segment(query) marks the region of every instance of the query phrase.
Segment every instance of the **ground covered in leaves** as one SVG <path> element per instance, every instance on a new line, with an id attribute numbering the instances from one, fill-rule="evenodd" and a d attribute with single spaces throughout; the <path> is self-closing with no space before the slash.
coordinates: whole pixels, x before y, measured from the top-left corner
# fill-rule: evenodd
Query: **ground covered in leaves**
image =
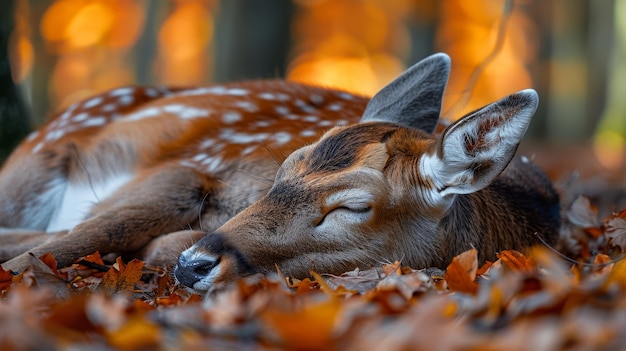
<path id="1" fill-rule="evenodd" d="M 479 266 L 474 249 L 458 255 L 445 271 L 434 269 L 419 271 L 394 263 L 368 270 L 348 272 L 341 276 L 311 274 L 311 278 L 299 281 L 280 275 L 250 277 L 222 292 L 203 298 L 176 287 L 169 272 L 145 265 L 137 260 L 106 265 L 97 252 L 68 267 L 57 269 L 53 256 L 32 257 L 32 267 L 20 276 L 0 270 L 0 350 L 66 349 L 119 350 L 155 349 L 172 350 L 216 349 L 457 350 L 491 350 L 626 349 L 626 260 L 621 259 L 626 243 L 626 210 L 600 220 L 587 198 L 579 197 L 566 215 L 568 224 L 563 231 L 561 252 L 570 256 L 568 260 L 545 246 L 523 253 L 503 250 L 496 261 Z"/>

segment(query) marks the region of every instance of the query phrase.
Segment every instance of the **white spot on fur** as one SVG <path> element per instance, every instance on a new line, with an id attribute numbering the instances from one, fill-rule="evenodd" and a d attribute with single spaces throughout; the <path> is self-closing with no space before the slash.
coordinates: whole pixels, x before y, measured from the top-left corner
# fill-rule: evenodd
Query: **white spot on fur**
<path id="1" fill-rule="evenodd" d="M 252 145 L 247 147 L 241 152 L 242 157 L 248 155 L 252 153 L 257 149 L 257 145 Z"/>
<path id="2" fill-rule="evenodd" d="M 87 127 L 94 127 L 101 126 L 105 125 L 107 121 L 105 117 L 99 116 L 97 117 L 93 117 L 86 120 L 82 123 L 82 126 Z"/>
<path id="3" fill-rule="evenodd" d="M 104 100 L 102 97 L 98 96 L 99 97 L 95 97 L 85 102 L 82 106 L 85 109 L 89 109 L 101 104 Z"/>
<path id="4" fill-rule="evenodd" d="M 219 157 L 209 157 L 202 161 L 200 165 L 205 166 L 205 170 L 208 172 L 216 172 L 222 169 L 222 159 Z"/>
<path id="5" fill-rule="evenodd" d="M 206 94 L 215 95 L 223 95 L 240 96 L 244 96 L 249 93 L 247 89 L 234 88 L 228 89 L 222 86 L 215 86 L 211 87 L 206 87 L 182 91 L 174 95 L 181 96 L 187 96 L 208 95 Z"/>
<path id="6" fill-rule="evenodd" d="M 341 103 L 333 103 L 326 106 L 326 109 L 333 111 L 339 111 L 343 109 L 343 104 Z"/>
<path id="7" fill-rule="evenodd" d="M 317 133 L 313 130 L 304 130 L 300 132 L 300 135 L 303 137 L 312 137 L 317 135 Z"/>
<path id="8" fill-rule="evenodd" d="M 153 98 L 159 96 L 159 92 L 153 88 L 146 88 L 144 92 L 146 96 Z"/>
<path id="9" fill-rule="evenodd" d="M 117 108 L 118 107 L 114 104 L 110 103 L 108 104 L 106 104 L 101 108 L 102 112 L 111 112 L 116 110 Z"/>
<path id="10" fill-rule="evenodd" d="M 144 119 L 149 118 L 155 117 L 160 115 L 160 111 L 159 108 L 154 107 L 150 107 L 150 108 L 143 109 L 131 114 L 127 115 L 128 116 L 120 121 L 136 121 Z"/>
<path id="11" fill-rule="evenodd" d="M 242 115 L 236 112 L 227 112 L 222 115 L 222 122 L 226 124 L 232 124 L 242 120 Z"/>
<path id="12" fill-rule="evenodd" d="M 203 154 L 198 154 L 193 157 L 192 160 L 196 162 L 200 162 L 208 158 L 209 157 L 208 154 L 207 154 L 201 153 Z"/>
<path id="13" fill-rule="evenodd" d="M 45 140 L 49 142 L 58 140 L 64 136 L 65 135 L 65 131 L 61 129 L 54 129 L 56 130 L 49 131 L 46 135 Z"/>
<path id="14" fill-rule="evenodd" d="M 316 108 L 303 101 L 304 100 L 297 99 L 294 104 L 304 112 L 307 113 L 311 114 L 316 112 L 317 110 Z"/>
<path id="15" fill-rule="evenodd" d="M 234 106 L 242 109 L 248 112 L 257 112 L 259 109 L 259 107 L 255 104 L 249 101 L 236 101 L 234 104 Z"/>
<path id="16" fill-rule="evenodd" d="M 255 142 L 262 142 L 266 140 L 271 135 L 267 133 L 248 134 L 235 132 L 230 129 L 224 129 L 219 137 L 232 143 L 241 144 L 247 144 Z"/>
<path id="17" fill-rule="evenodd" d="M 274 94 L 265 92 L 263 93 L 258 94 L 258 98 L 266 100 L 276 100 L 276 96 Z"/>
<path id="18" fill-rule="evenodd" d="M 44 144 L 44 142 L 40 142 L 34 146 L 32 150 L 32 154 L 36 154 L 38 152 L 43 148 Z"/>
<path id="19" fill-rule="evenodd" d="M 290 134 L 286 132 L 279 132 L 274 135 L 277 144 L 282 145 L 283 145 L 291 141 L 292 137 L 291 134 Z"/>
<path id="20" fill-rule="evenodd" d="M 286 106 L 280 105 L 275 107 L 275 112 L 281 115 L 286 115 L 290 113 L 290 109 Z"/>
<path id="21" fill-rule="evenodd" d="M 205 139 L 200 145 L 200 149 L 204 149 L 212 147 L 216 142 L 215 139 Z"/>
<path id="22" fill-rule="evenodd" d="M 337 96 L 345 100 L 353 100 L 354 98 L 354 96 L 348 93 L 342 92 L 340 92 Z"/>
<path id="23" fill-rule="evenodd" d="M 39 135 L 39 131 L 34 131 L 32 132 L 31 132 L 27 138 L 27 141 L 32 141 Z"/>
<path id="24" fill-rule="evenodd" d="M 302 120 L 308 122 L 318 122 L 320 118 L 317 116 L 313 115 L 310 115 L 303 117 Z"/>
<path id="25" fill-rule="evenodd" d="M 110 97 L 115 97 L 134 93 L 135 89 L 130 87 L 122 87 L 124 88 L 120 88 L 110 91 L 109 94 Z"/>
<path id="26" fill-rule="evenodd" d="M 89 118 L 89 114 L 85 112 L 79 114 L 74 116 L 72 119 L 73 122 L 81 122 Z"/>
<path id="27" fill-rule="evenodd" d="M 59 117 L 61 120 L 65 120 L 67 119 L 72 115 L 72 111 L 67 110 Z"/>
<path id="28" fill-rule="evenodd" d="M 172 108 L 179 111 L 177 113 L 181 119 L 191 119 L 199 117 L 205 117 L 209 115 L 209 111 L 207 110 L 184 105 L 167 105 L 163 107 L 164 111 L 169 112 L 167 108 Z"/>
<path id="29" fill-rule="evenodd" d="M 134 95 L 122 95 L 124 96 L 120 96 L 118 100 L 118 103 L 123 106 L 127 106 L 131 105 L 134 101 Z"/>
<path id="30" fill-rule="evenodd" d="M 270 127 L 273 124 L 270 121 L 262 120 L 258 121 L 257 121 L 254 123 L 257 127 L 264 128 Z"/>

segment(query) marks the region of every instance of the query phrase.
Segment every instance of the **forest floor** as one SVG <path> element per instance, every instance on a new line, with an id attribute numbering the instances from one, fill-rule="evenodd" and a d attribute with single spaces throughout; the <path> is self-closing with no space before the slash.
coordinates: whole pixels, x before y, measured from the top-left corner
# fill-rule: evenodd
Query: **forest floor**
<path id="1" fill-rule="evenodd" d="M 320 275 L 312 271 L 310 279 L 297 280 L 282 276 L 279 271 L 269 276 L 251 276 L 224 290 L 206 297 L 191 294 L 175 285 L 170 270 L 147 266 L 140 260 L 104 262 L 97 252 L 68 267 L 57 268 L 53 256 L 32 257 L 32 267 L 19 276 L 0 270 L 0 350 L 39 350 L 68 349 L 114 350 L 287 349 L 312 350 L 541 350 L 583 349 L 626 350 L 626 260 L 622 259 L 626 244 L 626 215 L 624 189 L 614 183 L 624 179 L 624 172 L 612 178 L 604 175 L 596 179 L 572 180 L 562 175 L 570 172 L 563 160 L 544 158 L 538 162 L 556 177 L 565 196 L 570 198 L 563 212 L 564 222 L 558 251 L 545 245 L 525 252 L 502 251 L 497 260 L 479 266 L 475 249 L 458 255 L 445 271 L 436 269 L 416 270 L 396 262 L 365 270 L 348 272 L 340 276 Z"/>

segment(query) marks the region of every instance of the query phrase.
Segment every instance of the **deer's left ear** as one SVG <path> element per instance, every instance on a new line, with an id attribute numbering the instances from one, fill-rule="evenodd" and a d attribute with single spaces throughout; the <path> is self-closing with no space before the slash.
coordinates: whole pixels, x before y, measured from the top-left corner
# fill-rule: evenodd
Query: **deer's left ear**
<path id="1" fill-rule="evenodd" d="M 438 137 L 436 155 L 424 155 L 420 161 L 422 174 L 432 180 L 442 196 L 450 194 L 463 194 L 475 192 L 487 186 L 502 172 L 512 159 L 538 105 L 538 96 L 534 90 L 528 89 L 516 93 L 472 113 L 462 118 L 450 126 Z"/>
<path id="2" fill-rule="evenodd" d="M 411 67 L 377 93 L 369 102 L 362 117 L 361 122 L 375 121 L 396 123 L 411 128 L 419 129 L 430 134 L 434 132 L 439 119 L 444 91 L 447 84 L 451 64 L 449 56 L 443 53 L 437 53 L 422 60 Z"/>

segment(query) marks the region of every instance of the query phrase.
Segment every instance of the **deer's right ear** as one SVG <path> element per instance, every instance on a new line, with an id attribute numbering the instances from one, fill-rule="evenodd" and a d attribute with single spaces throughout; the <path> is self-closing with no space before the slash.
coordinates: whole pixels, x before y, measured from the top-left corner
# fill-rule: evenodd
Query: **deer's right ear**
<path id="1" fill-rule="evenodd" d="M 376 94 L 368 104 L 362 117 L 361 122 L 375 121 L 390 122 L 421 130 L 430 134 L 434 132 L 439 119 L 444 91 L 447 84 L 451 64 L 449 56 L 443 53 L 439 53 L 430 56 L 415 64 Z"/>
<path id="2" fill-rule="evenodd" d="M 436 153 L 432 155 L 424 155 L 420 160 L 420 169 L 423 175 L 432 180 L 440 195 L 471 193 L 480 190 L 490 184 L 504 169 L 512 159 L 538 105 L 538 96 L 534 90 L 528 89 L 516 93 L 467 115 L 448 127 L 443 134 L 438 137 Z"/>

